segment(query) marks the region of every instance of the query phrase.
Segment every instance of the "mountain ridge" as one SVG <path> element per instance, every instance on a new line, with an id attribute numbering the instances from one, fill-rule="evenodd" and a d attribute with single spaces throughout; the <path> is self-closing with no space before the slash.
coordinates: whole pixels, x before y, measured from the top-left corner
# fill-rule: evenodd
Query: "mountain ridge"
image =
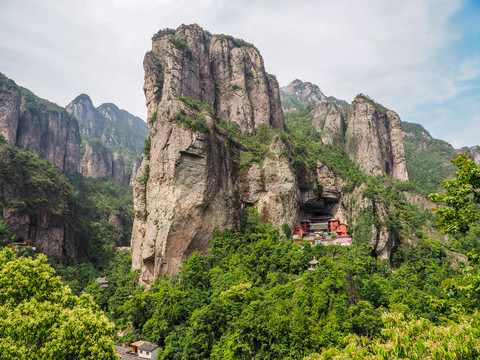
<path id="1" fill-rule="evenodd" d="M 402 238 L 388 227 L 388 220 L 391 204 L 380 197 L 380 193 L 364 181 L 374 174 L 386 174 L 403 180 L 408 178 L 398 115 L 364 96 L 357 97 L 355 106 L 349 108 L 348 127 L 356 122 L 374 126 L 371 134 L 353 133 L 351 137 L 357 137 L 357 144 L 346 136 L 348 131 L 340 105 L 326 99 L 320 100 L 320 104 L 333 104 L 338 114 L 330 120 L 318 120 L 334 129 L 344 123 L 345 128 L 340 131 L 343 143 L 340 147 L 307 138 L 307 133 L 319 140 L 325 139 L 324 129 L 319 132 L 312 126 L 313 108 L 301 118 L 296 111 L 285 115 L 294 120 L 287 132 L 280 103 L 280 91 L 274 77 L 265 71 L 260 53 L 250 44 L 232 40 L 225 35 L 212 35 L 195 24 L 181 26 L 175 30 L 161 32 L 153 38 L 151 51 L 144 58 L 145 80 L 144 87 L 148 112 L 149 137 L 146 143 L 145 153 L 134 188 L 135 221 L 132 236 L 132 268 L 141 272 L 141 281 L 148 285 L 158 276 L 176 274 L 182 261 L 197 251 L 204 254 L 210 246 L 209 241 L 214 229 L 240 229 L 242 212 L 254 207 L 263 220 L 278 228 L 293 228 L 301 220 L 325 215 L 335 217 L 357 229 L 359 241 L 371 242 L 377 255 L 387 260 Z M 420 204 L 419 196 L 399 189 L 400 202 L 407 204 L 414 199 Z M 370 152 L 378 157 L 378 161 L 355 166 L 355 162 Z M 411 189 L 407 185 L 386 178 L 384 187 Z M 376 146 L 377 152 L 369 151 L 371 145 Z M 354 150 L 348 154 L 345 145 Z"/>

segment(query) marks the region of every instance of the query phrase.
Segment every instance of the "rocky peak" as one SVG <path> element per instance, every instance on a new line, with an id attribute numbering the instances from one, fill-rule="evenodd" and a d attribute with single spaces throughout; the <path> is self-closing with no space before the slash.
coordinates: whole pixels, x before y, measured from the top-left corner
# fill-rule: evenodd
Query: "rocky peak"
<path id="1" fill-rule="evenodd" d="M 148 130 L 145 121 L 135 116 L 124 110 L 118 108 L 115 104 L 111 103 L 105 103 L 100 105 L 97 109 L 105 118 L 109 119 L 116 124 L 120 124 L 134 128 L 144 128 L 146 132 Z"/>
<path id="2" fill-rule="evenodd" d="M 225 120 L 237 123 L 242 131 L 251 131 L 257 126 L 265 124 L 283 129 L 284 125 L 279 93 L 279 88 L 275 77 L 266 73 L 261 55 L 254 46 L 242 40 L 223 35 L 212 35 L 195 24 L 181 26 L 175 30 L 161 30 L 152 39 L 152 51 L 148 52 L 144 59 L 145 77 L 144 91 L 145 91 L 149 117 L 156 113 L 160 116 L 159 109 L 166 110 L 168 104 L 181 97 L 187 97 L 201 102 L 214 109 L 217 116 Z"/>
<path id="3" fill-rule="evenodd" d="M 38 97 L 27 89 L 20 87 L 0 72 L 0 131 L 6 139 L 22 149 L 29 150 L 35 150 L 41 158 L 49 161 L 63 172 L 78 172 L 80 157 L 80 138 L 78 124 L 75 118 L 71 116 L 60 106 Z"/>
<path id="4" fill-rule="evenodd" d="M 299 108 L 298 107 L 299 103 L 310 103 L 308 104 L 318 105 L 323 102 L 327 99 L 325 95 L 321 92 L 319 87 L 309 82 L 303 82 L 297 78 L 289 84 L 281 88 L 281 95 L 284 102 L 284 106 L 286 109 L 286 111 L 293 111 Z"/>
<path id="5" fill-rule="evenodd" d="M 366 173 L 378 174 L 385 173 L 388 175 L 400 180 L 408 180 L 408 174 L 406 164 L 406 158 L 402 135 L 401 125 L 399 116 L 394 112 L 376 103 L 369 98 L 363 95 L 358 95 L 351 104 L 348 119 L 348 124 L 346 132 L 346 148 L 351 160 L 356 161 Z"/>
<path id="6" fill-rule="evenodd" d="M 89 96 L 85 94 L 81 94 L 74 99 L 66 108 L 68 112 L 77 118 L 80 126 L 80 131 L 92 138 L 99 138 L 105 146 L 119 146 L 124 147 L 138 154 L 142 152 L 144 142 L 147 136 L 148 130 L 147 124 L 141 119 L 133 115 L 111 103 L 105 103 L 95 108 Z"/>
<path id="7" fill-rule="evenodd" d="M 196 25 L 182 25 L 177 30 L 163 29 L 152 38 L 152 50 L 146 54 L 144 61 L 145 77 L 144 89 L 148 111 L 149 136 L 144 159 L 140 166 L 134 188 L 135 221 L 132 236 L 132 265 L 134 269 L 141 269 L 143 281 L 148 284 L 161 274 L 175 275 L 181 262 L 196 251 L 207 251 L 213 229 L 238 228 L 242 208 L 239 197 L 238 151 L 233 151 L 233 146 L 225 132 L 219 129 L 221 119 L 239 126 L 237 130 L 252 132 L 261 125 L 269 125 L 278 129 L 284 129 L 284 124 L 278 85 L 275 77 L 266 73 L 261 55 L 254 46 L 242 40 L 223 35 L 213 35 Z M 264 205 L 264 214 L 269 213 Z"/>
<path id="8" fill-rule="evenodd" d="M 105 125 L 105 121 L 103 117 L 97 110 L 94 106 L 90 97 L 85 94 L 81 94 L 74 99 L 71 103 L 66 106 L 66 110 L 77 118 L 81 132 L 91 137 L 99 138 L 103 131 Z"/>
<path id="9" fill-rule="evenodd" d="M 318 106 L 323 103 L 328 102 L 334 103 L 343 108 L 345 111 L 348 110 L 349 105 L 346 101 L 337 99 L 334 97 L 328 97 L 324 95 L 318 86 L 309 82 L 303 82 L 297 79 L 285 86 L 280 88 L 280 91 L 282 99 L 282 105 L 285 112 L 291 112 L 299 109 L 303 106 L 308 105 Z"/>
<path id="10" fill-rule="evenodd" d="M 429 141 L 433 140 L 433 138 L 430 134 L 424 127 L 419 124 L 410 123 L 402 121 L 401 127 L 402 129 L 402 133 L 403 137 L 406 137 L 414 139 L 418 141 Z"/>
<path id="11" fill-rule="evenodd" d="M 86 177 L 96 178 L 109 177 L 114 178 L 121 182 L 125 182 L 129 181 L 125 172 L 125 165 L 123 157 L 117 153 L 113 153 L 103 145 L 100 140 L 95 138 L 88 141 L 85 146 L 85 152 L 80 165 L 80 173 Z"/>
<path id="12" fill-rule="evenodd" d="M 315 128 L 321 135 L 321 139 L 324 144 L 330 144 L 338 147 L 342 147 L 344 143 L 344 136 L 346 129 L 346 125 L 345 121 L 347 116 L 347 111 L 342 107 L 331 101 L 323 101 L 314 110 L 312 123 Z"/>

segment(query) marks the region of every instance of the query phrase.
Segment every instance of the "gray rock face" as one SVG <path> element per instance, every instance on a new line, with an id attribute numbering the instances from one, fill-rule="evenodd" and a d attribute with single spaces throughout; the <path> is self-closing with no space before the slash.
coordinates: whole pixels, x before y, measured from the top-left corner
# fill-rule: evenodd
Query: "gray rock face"
<path id="1" fill-rule="evenodd" d="M 363 170 L 367 173 L 378 174 L 385 173 L 388 175 L 400 180 L 408 180 L 408 174 L 406 164 L 406 159 L 399 116 L 394 112 L 385 108 L 362 96 L 357 96 L 351 105 L 348 118 L 348 126 L 346 132 L 346 148 L 350 159 L 358 163 Z"/>
<path id="2" fill-rule="evenodd" d="M 68 114 L 64 109 L 54 104 L 39 98 L 28 90 L 17 86 L 13 81 L 0 74 L 0 130 L 6 139 L 25 150 L 35 150 L 41 158 L 48 160 L 56 166 L 63 172 L 77 172 L 80 159 L 80 138 L 78 126 L 76 119 Z"/>
<path id="3" fill-rule="evenodd" d="M 34 246 L 41 252 L 59 261 L 64 262 L 78 258 L 81 242 L 80 237 L 75 233 L 73 224 L 75 220 L 72 216 L 75 207 L 73 195 L 64 183 L 55 181 L 59 177 L 46 170 L 47 168 L 38 162 L 32 154 L 24 152 L 0 139 L 0 220 L 4 221 L 7 227 L 15 236 L 17 241 L 32 241 Z"/>
<path id="4" fill-rule="evenodd" d="M 141 164 L 141 159 L 139 158 L 137 158 L 133 160 L 132 165 L 132 170 L 131 175 L 129 181 L 130 187 L 131 185 L 133 189 L 134 184 L 135 184 L 138 172 L 139 169 Z"/>
<path id="5" fill-rule="evenodd" d="M 104 118 L 93 105 L 93 104 L 89 96 L 85 94 L 82 94 L 78 96 L 69 104 L 66 107 L 67 112 L 75 116 L 78 122 L 80 131 L 85 134 L 91 137 L 98 138 L 102 136 L 105 126 L 105 120 Z"/>
<path id="6" fill-rule="evenodd" d="M 301 174 L 294 170 L 288 159 L 292 152 L 279 134 L 274 135 L 267 156 L 262 162 L 241 168 L 240 155 L 243 146 L 230 139 L 221 126 L 221 120 L 236 123 L 240 131 L 251 132 L 264 124 L 283 130 L 284 125 L 278 86 L 274 78 L 265 73 L 261 56 L 251 44 L 222 35 L 211 35 L 196 25 L 183 26 L 175 30 L 165 30 L 154 36 L 151 50 L 144 58 L 145 79 L 144 88 L 148 110 L 149 137 L 144 158 L 139 168 L 134 187 L 135 217 L 131 243 L 133 269 L 141 271 L 141 281 L 147 285 L 162 274 L 172 275 L 177 273 L 181 262 L 196 251 L 205 252 L 214 229 L 239 228 L 241 211 L 250 206 L 256 207 L 263 220 L 279 227 L 286 224 L 293 228 L 300 219 L 331 215 L 346 223 L 364 208 L 372 207 L 371 201 L 363 197 L 363 189 L 359 187 L 344 195 L 341 190 L 345 182 L 319 162 L 316 171 Z M 359 144 L 374 140 L 371 136 L 355 130 L 363 128 L 361 111 L 372 114 L 364 116 L 372 123 L 377 120 L 386 124 L 376 124 L 377 147 L 389 147 L 390 167 L 383 170 L 402 179 L 402 143 L 395 149 L 401 134 L 398 117 L 391 111 L 376 113 L 357 104 L 352 114 L 354 125 L 350 131 L 359 133 Z M 317 94 L 319 98 L 315 113 L 315 125 L 323 135 L 323 142 L 344 146 L 346 107 Z M 381 256 L 387 256 L 396 241 L 386 229 L 372 230 L 372 243 Z M 380 216 L 387 214 L 387 209 L 378 209 Z M 383 136 L 387 137 L 386 142 L 380 142 Z"/>
<path id="7" fill-rule="evenodd" d="M 6 139 L 8 141 L 14 144 L 16 143 L 17 132 L 20 115 L 20 110 L 21 96 L 19 87 L 11 80 L 5 77 L 0 73 L 1 88 L 0 93 L 0 132 Z"/>
<path id="8" fill-rule="evenodd" d="M 215 115 L 225 120 L 236 123 L 242 131 L 251 131 L 263 124 L 283 129 L 284 125 L 278 85 L 274 77 L 265 72 L 262 59 L 257 49 L 251 45 L 223 35 L 210 35 L 196 25 L 178 27 L 174 35 L 170 33 L 154 38 L 151 52 L 147 53 L 144 60 L 145 76 L 144 87 L 148 110 L 150 140 L 150 151 L 140 167 L 134 187 L 135 220 L 132 236 L 132 269 L 141 269 L 143 282 L 149 284 L 157 276 L 163 274 L 174 275 L 182 261 L 196 251 L 205 252 L 209 246 L 209 240 L 214 229 L 236 228 L 239 224 L 242 207 L 239 197 L 238 158 L 225 134 L 217 130 Z M 181 124 L 188 119 L 201 119 L 207 128 L 199 131 Z"/>
<path id="9" fill-rule="evenodd" d="M 95 178 L 109 177 L 114 178 L 121 182 L 127 182 L 128 180 L 125 170 L 125 164 L 122 156 L 117 153 L 113 153 L 108 149 L 98 140 L 94 139 L 86 143 L 85 152 L 80 165 L 80 173 L 86 177 Z"/>
<path id="10" fill-rule="evenodd" d="M 112 177 L 117 180 L 121 182 L 129 182 L 129 178 L 127 174 L 126 175 L 125 163 L 123 157 L 118 153 L 113 153 L 112 160 Z"/>
<path id="11" fill-rule="evenodd" d="M 318 105 L 315 109 L 312 122 L 315 128 L 321 135 L 321 139 L 324 144 L 328 144 L 335 145 L 339 147 L 342 147 L 344 143 L 344 136 L 346 129 L 345 120 L 348 112 L 342 107 L 331 101 L 325 101 L 318 104 Z"/>

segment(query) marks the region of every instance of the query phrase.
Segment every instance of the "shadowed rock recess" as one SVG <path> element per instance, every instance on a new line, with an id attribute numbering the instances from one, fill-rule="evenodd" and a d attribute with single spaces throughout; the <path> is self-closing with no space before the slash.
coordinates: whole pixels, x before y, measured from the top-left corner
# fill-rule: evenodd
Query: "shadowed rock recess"
<path id="1" fill-rule="evenodd" d="M 255 207 L 263 219 L 280 228 L 285 224 L 292 228 L 302 219 L 329 215 L 355 226 L 355 213 L 372 204 L 362 196 L 363 186 L 345 194 L 340 190 L 346 182 L 320 162 L 311 164 L 307 174 L 294 169 L 289 143 L 283 139 L 285 126 L 278 84 L 275 77 L 266 73 L 261 55 L 254 46 L 242 40 L 223 35 L 213 35 L 196 25 L 183 25 L 176 29 L 161 29 L 152 39 L 152 50 L 145 55 L 144 63 L 145 77 L 144 89 L 148 111 L 149 136 L 145 144 L 144 155 L 134 187 L 135 218 L 131 242 L 133 270 L 141 270 L 142 283 L 149 284 L 161 274 L 175 275 L 182 261 L 197 251 L 203 254 L 207 249 L 214 229 L 239 228 L 241 212 L 248 206 Z M 316 91 L 308 100 L 318 107 L 313 120 L 325 143 L 355 147 L 355 158 L 363 156 L 363 142 L 372 140 L 365 136 L 356 144 L 348 142 L 348 130 L 344 120 L 350 110 L 348 104 L 340 100 L 326 97 L 311 85 L 305 92 Z M 245 156 L 255 157 L 227 130 L 233 128 L 238 133 L 268 132 L 272 134 L 262 161 L 245 161 Z M 388 174 L 401 179 L 407 176 L 398 166 L 402 154 L 395 159 L 396 149 L 385 152 L 385 161 L 371 165 L 376 169 L 377 165 Z M 387 257 L 395 244 L 392 236 L 387 232 L 372 234 L 372 241 L 381 257 Z M 377 142 L 378 146 L 387 148 L 402 138 L 399 125 L 397 138 L 394 112 L 379 116 L 379 121 L 388 120 L 393 125 L 385 130 L 389 139 L 387 143 Z M 304 92 L 292 93 L 293 105 L 297 96 L 305 96 Z M 383 132 L 375 135 L 379 139 L 384 136 Z M 368 110 L 365 118 L 371 119 Z"/>

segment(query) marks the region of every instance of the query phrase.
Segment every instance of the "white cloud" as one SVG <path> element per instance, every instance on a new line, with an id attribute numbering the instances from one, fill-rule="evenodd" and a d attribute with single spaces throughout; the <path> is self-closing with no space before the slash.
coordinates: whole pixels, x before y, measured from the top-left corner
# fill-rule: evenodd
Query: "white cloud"
<path id="1" fill-rule="evenodd" d="M 462 34 L 451 30 L 449 22 L 452 16 L 463 4 L 461 0 L 415 0 L 393 1 L 376 0 L 356 1 L 352 0 L 256 1 L 250 0 L 238 1 L 136 0 L 85 0 L 81 1 L 39 0 L 22 1 L 4 0 L 0 13 L 0 69 L 19 83 L 30 88 L 42 96 L 64 105 L 81 92 L 87 92 L 96 104 L 109 101 L 145 118 L 145 108 L 142 88 L 143 78 L 142 59 L 151 46 L 150 38 L 160 28 L 178 26 L 182 23 L 196 23 L 214 33 L 226 33 L 254 43 L 264 56 L 267 71 L 276 75 L 282 86 L 296 78 L 318 84 L 326 94 L 351 101 L 357 93 L 364 92 L 405 117 L 418 111 L 418 107 L 426 103 L 441 103 L 457 95 L 467 87 L 464 82 L 478 78 L 480 69 L 478 59 L 462 58 L 459 66 L 452 66 L 457 60 L 452 53 L 452 47 Z"/>

